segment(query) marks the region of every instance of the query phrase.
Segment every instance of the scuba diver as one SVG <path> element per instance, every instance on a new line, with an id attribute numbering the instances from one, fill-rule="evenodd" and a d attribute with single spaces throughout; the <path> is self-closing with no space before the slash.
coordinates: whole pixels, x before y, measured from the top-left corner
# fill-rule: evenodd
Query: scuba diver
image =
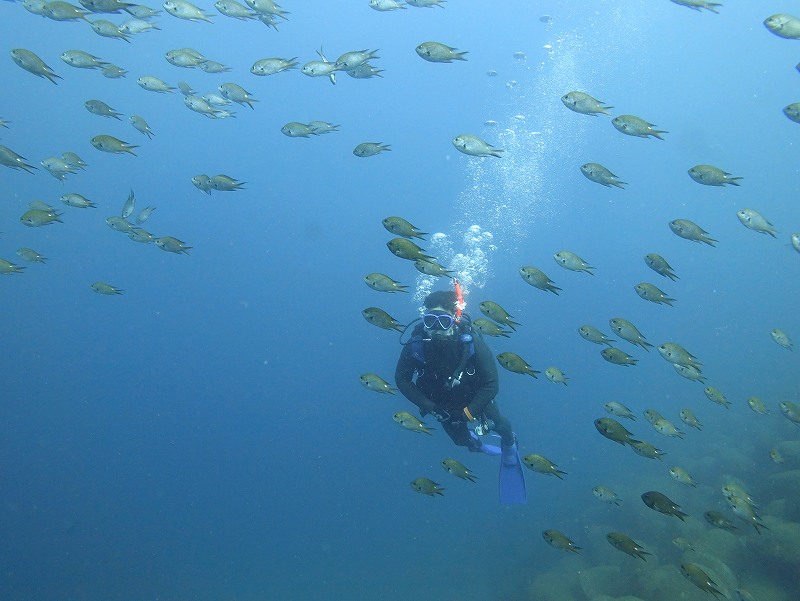
<path id="1" fill-rule="evenodd" d="M 395 378 L 397 387 L 408 400 L 418 407 L 422 416 L 429 414 L 435 417 L 456 445 L 463 446 L 470 451 L 501 456 L 500 477 L 500 500 L 502 504 L 525 503 L 527 499 L 524 478 L 515 437 L 509 421 L 502 416 L 494 400 L 499 390 L 498 374 L 493 355 L 479 333 L 472 330 L 470 317 L 463 312 L 464 305 L 459 284 L 454 279 L 455 291 L 434 291 L 424 299 L 425 313 L 413 330 L 410 340 L 405 343 L 397 364 Z M 484 443 L 479 437 L 491 430 L 500 435 L 501 447 Z M 467 425 L 474 425 L 474 433 Z"/>

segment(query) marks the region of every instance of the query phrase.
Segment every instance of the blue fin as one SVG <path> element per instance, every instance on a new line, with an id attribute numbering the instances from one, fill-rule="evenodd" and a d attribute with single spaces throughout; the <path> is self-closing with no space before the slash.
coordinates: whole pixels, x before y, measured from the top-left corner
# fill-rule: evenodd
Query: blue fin
<path id="1" fill-rule="evenodd" d="M 525 504 L 527 501 L 527 496 L 524 475 L 516 443 L 508 447 L 503 447 L 500 467 L 499 482 L 500 503 L 503 505 L 518 504 Z"/>
<path id="2" fill-rule="evenodd" d="M 502 454 L 501 447 L 498 446 L 481 443 L 480 447 L 475 448 L 471 448 L 468 450 L 475 452 L 480 452 L 492 456 L 498 456 Z"/>
<path id="3" fill-rule="evenodd" d="M 501 455 L 501 447 L 496 445 L 487 444 L 482 441 L 474 432 L 470 432 L 470 436 L 478 443 L 477 446 L 472 447 L 468 447 L 468 450 L 472 452 L 481 452 L 493 456 L 497 456 Z M 498 437 L 492 436 L 492 438 L 500 438 Z"/>

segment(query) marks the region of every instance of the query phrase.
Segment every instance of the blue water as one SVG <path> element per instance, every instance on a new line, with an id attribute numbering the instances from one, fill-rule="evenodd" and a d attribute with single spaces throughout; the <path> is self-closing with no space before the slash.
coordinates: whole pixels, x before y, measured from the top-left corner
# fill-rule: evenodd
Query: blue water
<path id="1" fill-rule="evenodd" d="M 664 581 L 690 600 L 708 597 L 679 576 L 675 535 L 699 539 L 710 531 L 701 514 L 711 508 L 730 513 L 718 489 L 730 476 L 744 483 L 759 499 L 765 520 L 800 521 L 781 506 L 771 476 L 799 469 L 800 455 L 773 465 L 768 449 L 798 439 L 798 429 L 779 413 L 778 402 L 798 399 L 798 358 L 769 339 L 773 327 L 800 341 L 800 257 L 789 245 L 789 233 L 799 231 L 797 125 L 780 112 L 798 98 L 797 42 L 774 37 L 761 22 L 782 7 L 730 1 L 715 15 L 660 1 L 446 3 L 440 8 L 376 12 L 364 2 L 288 2 L 280 30 L 215 14 L 213 26 L 159 15 L 160 30 L 135 35 L 131 44 L 99 37 L 84 23 L 59 23 L 30 14 L 18 3 L 0 4 L 0 35 L 4 48 L 32 49 L 64 79 L 55 86 L 3 59 L 0 142 L 38 165 L 45 158 L 76 151 L 90 166 L 62 183 L 40 168 L 33 174 L 0 168 L 0 257 L 20 264 L 16 249 L 31 246 L 50 260 L 1 278 L 3 362 L 0 415 L 0 600 L 49 600 L 493 599 L 506 600 L 592 599 L 576 573 L 610 565 L 632 575 L 623 589 L 603 594 L 665 600 Z M 571 378 L 567 387 L 503 372 L 498 404 L 514 425 L 523 453 L 542 453 L 570 474 L 564 481 L 527 472 L 529 505 L 503 508 L 497 503 L 496 460 L 455 449 L 440 429 L 429 438 L 400 430 L 390 416 L 410 404 L 364 390 L 357 376 L 370 371 L 391 378 L 400 348 L 395 333 L 374 328 L 359 315 L 364 306 L 381 306 L 403 323 L 411 320 L 431 282 L 388 252 L 381 218 L 400 214 L 425 231 L 445 234 L 440 259 L 463 265 L 469 313 L 487 298 L 500 303 L 523 324 L 511 339 L 489 339 L 493 352 L 516 351 L 538 370 L 555 364 Z M 632 369 L 610 365 L 575 330 L 587 322 L 610 334 L 610 317 L 630 319 L 652 343 L 679 342 L 704 362 L 704 374 L 734 405 L 727 410 L 706 400 L 702 385 L 683 379 L 656 353 L 617 343 L 640 361 Z M 678 409 L 691 407 L 705 427 L 681 440 L 661 437 L 641 418 L 627 427 L 668 453 L 664 462 L 646 460 L 599 436 L 592 423 L 611 399 L 640 411 L 651 406 L 679 425 Z M 755 532 L 743 530 L 725 556 L 743 588 L 775 601 L 797 599 L 800 552 L 778 564 L 753 550 Z M 313 61 L 321 44 L 329 60 L 348 50 L 379 49 L 382 79 L 308 78 L 296 70 L 262 78 L 249 73 L 250 64 L 269 55 Z M 209 120 L 184 108 L 180 94 L 153 94 L 135 85 L 142 74 L 188 83 L 202 94 L 232 80 L 254 94 L 256 109 L 234 106 L 235 119 Z M 664 141 L 624 137 L 604 118 L 569 112 L 558 98 L 577 89 L 668 130 Z M 156 235 L 174 235 L 193 248 L 185 256 L 129 241 L 103 222 L 118 212 L 132 187 L 139 208 L 158 207 L 144 227 Z M 58 56 L 67 49 L 82 49 L 130 71 L 118 81 L 64 64 Z M 169 65 L 163 53 L 188 46 L 233 68 L 216 76 Z M 710 163 L 743 178 L 740 188 L 699 187 L 685 172 L 697 163 Z M 150 141 L 127 123 L 91 115 L 82 104 L 98 97 L 122 113 L 143 115 L 156 135 Z M 431 65 L 415 55 L 414 46 L 428 39 L 469 51 L 467 62 Z M 466 157 L 450 144 L 452 137 L 469 131 L 506 150 L 503 159 Z M 686 523 L 649 511 L 636 496 L 653 488 L 671 496 L 692 516 Z M 42 200 L 64 211 L 63 223 L 31 230 L 18 222 L 31 200 Z M 646 564 L 617 552 L 602 539 L 613 529 L 626 532 L 655 554 Z M 246 183 L 244 191 L 202 194 L 190 182 L 199 173 L 224 173 Z M 676 218 L 692 219 L 720 241 L 716 249 L 679 239 L 666 224 Z M 333 121 L 341 131 L 307 139 L 289 139 L 279 131 L 287 121 Z M 584 162 L 601 162 L 630 185 L 625 191 L 590 183 L 578 170 Z M 416 295 L 381 295 L 360 281 L 376 270 L 415 287 Z M 741 227 L 735 212 L 747 206 L 763 213 L 781 233 L 776 240 Z M 532 288 L 516 272 L 523 264 L 540 267 L 564 290 L 558 297 Z M 88 140 L 101 132 L 140 146 L 135 156 L 98 153 Z M 561 249 L 574 251 L 597 269 L 594 276 L 564 271 L 550 257 Z M 631 289 L 641 281 L 653 282 L 677 300 L 674 308 L 644 302 Z M 546 546 L 540 532 L 561 529 L 585 550 L 577 558 Z M 649 251 L 664 255 L 681 278 L 672 283 L 649 270 L 641 259 Z M 478 474 L 478 485 L 454 479 L 437 465 L 450 455 Z M 446 487 L 443 498 L 417 496 L 408 483 L 423 475 Z M 671 482 L 666 470 L 673 465 L 684 465 L 702 484 L 696 491 Z M 361 141 L 390 143 L 392 151 L 361 160 L 350 152 Z M 620 492 L 622 508 L 603 506 L 590 492 L 600 482 Z M 65 208 L 57 199 L 71 191 L 98 202 L 98 209 Z M 122 296 L 98 296 L 88 286 L 101 279 L 125 290 Z M 755 394 L 765 400 L 772 414 L 756 416 L 744 402 Z M 471 225 L 481 227 L 477 240 L 464 240 Z"/>

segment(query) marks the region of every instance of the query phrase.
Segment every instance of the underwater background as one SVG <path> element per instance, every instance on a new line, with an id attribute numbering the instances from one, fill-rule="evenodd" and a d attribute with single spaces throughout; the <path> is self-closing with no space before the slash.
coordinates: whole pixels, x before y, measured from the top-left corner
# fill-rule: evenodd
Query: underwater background
<path id="1" fill-rule="evenodd" d="M 0 168 L 0 257 L 21 265 L 16 249 L 31 246 L 49 260 L 1 278 L 3 367 L 0 410 L 0 600 L 386 600 L 605 601 L 629 596 L 647 601 L 712 598 L 682 576 L 677 566 L 688 560 L 709 567 L 724 598 L 789 601 L 800 598 L 800 429 L 780 413 L 779 402 L 798 401 L 799 353 L 782 348 L 769 337 L 775 327 L 800 340 L 800 258 L 788 238 L 800 229 L 798 127 L 780 109 L 800 99 L 799 42 L 776 37 L 761 24 L 772 13 L 799 11 L 797 3 L 726 1 L 717 14 L 656 0 L 446 2 L 439 7 L 376 12 L 365 2 L 286 1 L 278 29 L 228 18 L 199 2 L 214 24 L 157 16 L 160 30 L 134 35 L 130 43 L 100 37 L 84 22 L 58 22 L 27 12 L 20 3 L 0 2 L 0 38 L 3 42 L 0 142 L 39 167 L 34 174 Z M 431 438 L 400 429 L 390 417 L 412 406 L 399 395 L 378 395 L 360 385 L 358 375 L 372 371 L 391 381 L 401 347 L 397 332 L 377 329 L 359 314 L 367 306 L 380 306 L 404 324 L 417 317 L 423 294 L 452 284 L 424 276 L 387 250 L 382 218 L 399 214 L 426 232 L 443 234 L 418 243 L 446 265 L 457 266 L 472 317 L 483 299 L 498 302 L 522 324 L 510 338 L 486 338 L 493 352 L 514 351 L 538 370 L 557 365 L 570 378 L 566 386 L 501 370 L 498 405 L 514 426 L 522 453 L 542 453 L 569 474 L 563 480 L 527 471 L 528 505 L 499 506 L 496 459 L 456 449 L 439 427 Z M 619 341 L 607 324 L 612 317 L 627 317 L 655 345 L 677 341 L 704 362 L 703 375 L 731 401 L 729 409 L 708 400 L 701 384 L 681 377 L 656 351 L 615 343 L 640 361 L 630 368 L 609 364 L 576 330 L 588 322 Z M 359 81 L 338 73 L 336 84 L 292 70 L 261 78 L 249 73 L 253 61 L 273 55 L 312 62 L 321 45 L 330 60 L 349 50 L 379 49 L 381 76 Z M 223 82 L 237 82 L 255 97 L 254 110 L 234 104 L 235 119 L 208 119 L 183 107 L 181 93 L 155 94 L 135 85 L 142 74 L 212 92 Z M 667 130 L 663 141 L 622 136 L 604 117 L 572 113 L 559 98 L 576 89 Z M 139 207 L 156 206 L 147 230 L 191 245 L 188 256 L 133 242 L 103 222 L 118 213 L 132 188 Z M 663 460 L 646 459 L 600 436 L 593 425 L 609 401 L 625 403 L 639 418 L 625 427 L 667 453 Z M 731 513 L 719 488 L 736 481 L 754 495 L 766 529 L 761 534 Z M 164 52 L 189 46 L 232 68 L 214 75 L 169 65 Z M 63 64 L 58 55 L 69 49 L 85 50 L 130 72 L 120 80 Z M 7 55 L 14 48 L 31 49 L 62 77 L 55 86 L 18 68 Z M 699 186 L 685 172 L 695 164 L 714 164 L 743 179 L 739 187 Z M 41 159 L 75 151 L 89 166 L 60 182 L 40 168 Z M 461 155 L 449 141 L 467 131 L 504 150 L 502 159 Z M 429 39 L 469 52 L 464 62 L 425 63 L 413 49 Z M 19 220 L 34 199 L 59 207 L 62 223 L 28 229 Z M 648 489 L 664 492 L 689 515 L 685 522 L 654 512 L 637 498 Z M 680 218 L 695 221 L 720 242 L 714 248 L 675 237 L 667 223 Z M 223 173 L 247 183 L 242 191 L 203 194 L 190 178 Z M 601 162 L 629 184 L 625 190 L 599 186 L 579 173 L 585 162 Z M 313 120 L 337 123 L 339 131 L 308 138 L 285 137 L 282 125 Z M 748 206 L 767 216 L 779 232 L 777 239 L 745 229 L 735 214 Z M 540 267 L 563 289 L 559 296 L 534 289 L 517 274 L 524 264 Z M 652 554 L 645 562 L 621 553 L 603 539 L 611 531 L 625 532 Z M 410 294 L 380 294 L 362 283 L 369 272 L 382 272 L 412 287 Z M 136 156 L 99 153 L 88 141 L 102 133 L 139 145 Z M 687 432 L 684 439 L 662 437 L 640 413 L 654 407 Z M 551 259 L 562 248 L 575 252 L 596 268 L 593 276 L 564 270 Z M 645 302 L 632 289 L 641 281 L 656 283 L 677 300 L 674 307 Z M 665 256 L 681 279 L 671 282 L 647 269 L 642 256 L 653 251 Z M 578 555 L 553 549 L 541 537 L 544 529 L 559 529 L 583 549 Z M 463 462 L 478 476 L 477 484 L 451 477 L 438 464 L 448 456 Z M 429 477 L 446 488 L 442 497 L 419 496 L 408 484 L 417 477 Z M 121 122 L 90 114 L 82 104 L 100 98 L 125 115 Z M 733 533 L 714 528 L 702 518 L 709 509 L 725 513 L 739 528 Z M 365 141 L 390 143 L 391 151 L 363 159 L 351 151 Z M 62 206 L 58 197 L 75 191 L 98 203 L 93 210 Z M 667 469 L 681 464 L 700 482 L 696 489 L 672 481 Z M 603 483 L 621 496 L 620 506 L 598 502 L 591 489 Z M 127 123 L 129 114 L 143 115 L 156 135 L 149 140 Z M 125 290 L 123 295 L 99 296 L 89 286 L 101 280 Z M 704 428 L 684 428 L 677 414 L 690 407 Z M 763 399 L 771 413 L 760 416 L 746 405 L 752 395 Z M 694 552 L 673 545 L 676 536 L 692 540 Z"/>

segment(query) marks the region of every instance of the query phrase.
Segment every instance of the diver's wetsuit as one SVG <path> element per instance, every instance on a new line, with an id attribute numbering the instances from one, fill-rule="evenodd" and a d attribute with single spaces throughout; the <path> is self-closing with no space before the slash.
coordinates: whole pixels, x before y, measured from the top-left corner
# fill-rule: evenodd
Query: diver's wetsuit
<path id="1" fill-rule="evenodd" d="M 513 445 L 514 439 L 510 422 L 502 416 L 493 400 L 499 391 L 499 381 L 494 357 L 478 332 L 472 332 L 474 353 L 467 362 L 459 384 L 449 389 L 446 385 L 461 361 L 463 352 L 469 352 L 467 345 L 459 341 L 459 336 L 453 336 L 453 340 L 431 340 L 420 324 L 415 328 L 412 342 L 417 336 L 423 345 L 424 364 L 414 357 L 413 342 L 405 345 L 397 364 L 395 376 L 397 386 L 404 396 L 417 406 L 423 416 L 429 413 L 447 414 L 451 417 L 440 422 L 455 444 L 475 450 L 480 447 L 480 443 L 470 435 L 467 425 L 467 418 L 463 410 L 466 406 L 470 414 L 477 418 L 481 415 L 494 422 L 493 430 L 501 436 L 503 446 Z"/>

